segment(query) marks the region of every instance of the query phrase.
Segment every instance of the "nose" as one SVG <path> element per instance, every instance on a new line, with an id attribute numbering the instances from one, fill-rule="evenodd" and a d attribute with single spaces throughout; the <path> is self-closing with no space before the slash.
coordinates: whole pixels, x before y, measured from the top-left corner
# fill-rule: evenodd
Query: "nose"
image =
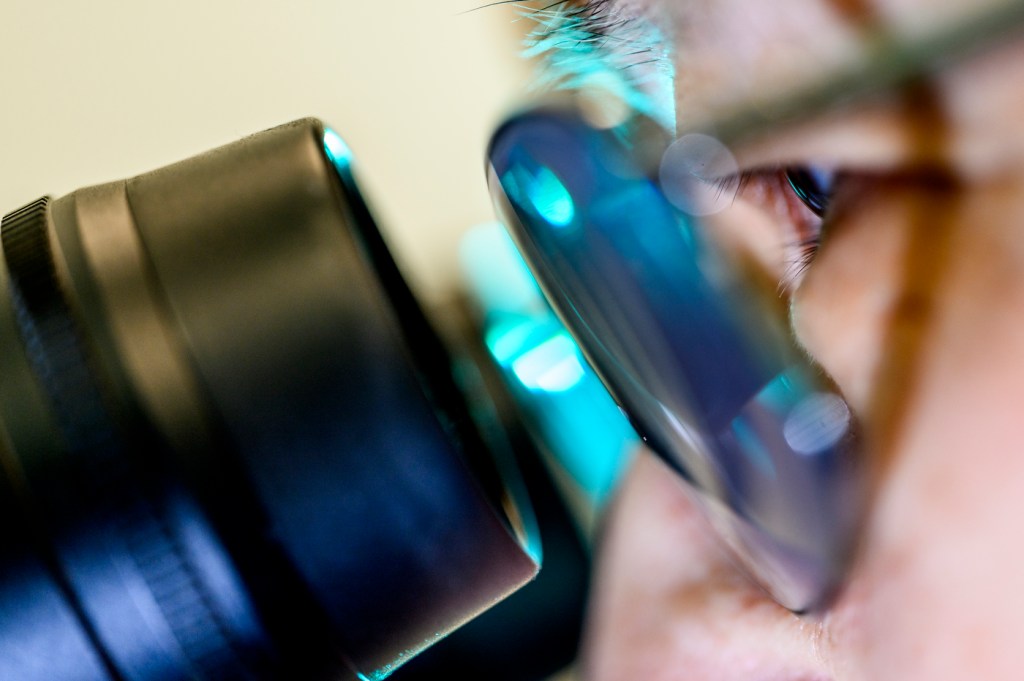
<path id="1" fill-rule="evenodd" d="M 598 565 L 582 653 L 583 677 L 589 681 L 617 681 L 640 678 L 649 681 L 826 681 L 832 678 L 817 642 L 822 631 L 818 622 L 796 616 L 775 603 L 732 564 L 677 476 L 655 457 L 648 454 L 637 457 L 614 502 L 601 535 Z"/>

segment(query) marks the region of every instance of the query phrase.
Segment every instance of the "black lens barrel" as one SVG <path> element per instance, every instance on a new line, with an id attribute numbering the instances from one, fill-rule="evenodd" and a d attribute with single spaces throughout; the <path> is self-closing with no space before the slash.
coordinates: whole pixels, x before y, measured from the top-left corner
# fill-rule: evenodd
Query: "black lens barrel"
<path id="1" fill-rule="evenodd" d="M 41 200 L 3 219 L 0 267 L 0 502 L 12 521 L 0 552 L 0 679 L 100 679 L 142 681 L 169 679 L 382 678 L 410 655 L 530 579 L 538 568 L 519 520 L 518 500 L 476 430 L 449 370 L 448 359 L 400 276 L 349 173 L 325 153 L 323 124 L 305 119 L 130 180 L 84 189 L 55 201 Z"/>

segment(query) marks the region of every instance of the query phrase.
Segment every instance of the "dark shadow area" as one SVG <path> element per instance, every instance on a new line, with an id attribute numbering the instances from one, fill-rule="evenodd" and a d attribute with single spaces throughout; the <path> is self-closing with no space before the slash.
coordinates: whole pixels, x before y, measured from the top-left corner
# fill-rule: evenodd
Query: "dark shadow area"
<path id="1" fill-rule="evenodd" d="M 430 681 L 438 679 L 486 679 L 490 681 L 540 681 L 571 664 L 577 651 L 589 576 L 589 556 L 582 545 L 579 534 L 535 449 L 524 431 L 512 433 L 519 463 L 528 487 L 540 528 L 544 554 L 543 566 L 537 579 L 506 600 L 458 630 L 399 669 L 391 678 L 397 681 Z"/>
<path id="2" fill-rule="evenodd" d="M 571 665 L 577 654 L 589 585 L 591 558 L 575 522 L 554 483 L 535 443 L 525 426 L 480 340 L 480 333 L 468 319 L 473 316 L 464 309 L 447 309 L 440 313 L 442 332 L 452 347 L 457 346 L 473 360 L 507 437 L 526 485 L 539 527 L 543 552 L 543 564 L 538 577 L 522 589 L 408 662 L 390 677 L 395 681 L 433 681 L 439 679 L 485 679 L 489 681 L 542 681 Z"/>

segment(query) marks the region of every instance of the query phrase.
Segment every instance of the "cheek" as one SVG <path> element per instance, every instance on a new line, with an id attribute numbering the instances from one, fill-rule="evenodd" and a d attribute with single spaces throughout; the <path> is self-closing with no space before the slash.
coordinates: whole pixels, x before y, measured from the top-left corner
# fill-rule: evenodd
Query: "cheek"
<path id="1" fill-rule="evenodd" d="M 795 303 L 795 323 L 807 347 L 835 377 L 866 424 L 868 462 L 877 473 L 872 507 L 856 571 L 831 616 L 829 629 L 839 669 L 856 670 L 855 679 L 1017 679 L 1024 659 L 1016 640 L 1024 629 L 1024 579 L 1020 574 L 1024 548 L 1019 541 L 1021 501 L 1024 497 L 1024 420 L 1019 417 L 1024 400 L 1024 247 L 1019 231 L 1024 209 L 1024 185 L 1017 183 L 982 191 L 973 187 L 970 199 L 929 192 L 895 194 L 875 200 L 837 230 L 809 272 Z"/>
<path id="2" fill-rule="evenodd" d="M 706 679 L 717 681 L 817 681 L 829 678 L 811 643 L 815 629 L 768 600 L 732 565 L 676 476 L 650 454 L 639 456 L 617 497 L 602 534 L 582 656 L 583 677 L 589 681 L 694 681 Z"/>
<path id="3" fill-rule="evenodd" d="M 874 381 L 884 357 L 884 343 L 889 322 L 901 305 L 901 281 L 908 237 L 893 210 L 878 206 L 858 212 L 856 222 L 849 222 L 832 231 L 794 294 L 791 307 L 792 323 L 798 338 L 807 350 L 837 382 L 856 411 L 863 414 L 870 399 Z"/>
<path id="4" fill-rule="evenodd" d="M 799 341 L 841 387 L 876 447 L 896 446 L 897 432 L 920 412 L 920 407 L 936 394 L 967 409 L 959 417 L 966 424 L 998 395 L 1002 403 L 1024 397 L 1019 377 L 1024 350 L 1018 341 L 1024 325 L 1024 243 L 1019 229 L 1024 216 L 1024 178 L 963 190 L 946 187 L 897 187 L 875 190 L 829 230 L 826 241 L 792 300 L 792 321 Z M 966 385 L 977 392 L 976 402 L 964 401 Z"/>

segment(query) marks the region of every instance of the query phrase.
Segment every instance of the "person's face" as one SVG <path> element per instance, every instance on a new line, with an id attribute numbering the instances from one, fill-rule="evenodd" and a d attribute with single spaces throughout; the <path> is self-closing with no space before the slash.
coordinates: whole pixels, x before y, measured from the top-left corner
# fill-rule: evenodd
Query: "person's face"
<path id="1" fill-rule="evenodd" d="M 606 520 L 584 648 L 584 676 L 595 681 L 680 679 L 722 681 L 1017 679 L 1024 677 L 1024 452 L 1024 196 L 1024 41 L 1017 39 L 894 92 L 769 134 L 735 150 L 742 166 L 758 172 L 736 199 L 756 227 L 768 267 L 783 273 L 792 296 L 792 321 L 799 340 L 840 386 L 863 425 L 871 498 L 857 557 L 841 593 L 825 612 L 799 617 L 774 604 L 732 565 L 676 477 L 651 456 L 639 457 Z M 984 3 L 942 0 L 621 0 L 623 9 L 667 18 L 674 42 L 676 116 L 681 127 L 748 98 L 774 94 L 806 78 L 816 78 L 866 52 L 878 35 L 911 36 L 979 10 Z M 797 166 L 837 170 L 834 194 L 820 224 L 771 169 Z M 793 273 L 794 241 L 814 241 L 820 228 L 821 245 L 800 273 Z"/>

